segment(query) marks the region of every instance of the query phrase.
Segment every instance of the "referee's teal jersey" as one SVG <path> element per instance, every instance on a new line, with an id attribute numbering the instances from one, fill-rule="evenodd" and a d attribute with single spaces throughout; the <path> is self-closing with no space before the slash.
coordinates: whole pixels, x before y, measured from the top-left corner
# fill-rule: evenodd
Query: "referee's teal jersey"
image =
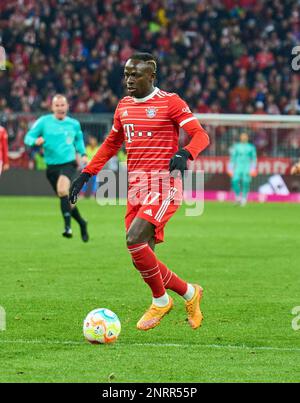
<path id="1" fill-rule="evenodd" d="M 43 137 L 44 141 L 43 145 L 44 151 L 44 157 L 47 165 L 53 165 L 62 164 L 76 160 L 76 153 L 79 153 L 81 156 L 86 154 L 81 127 L 78 121 L 70 117 L 66 117 L 62 120 L 57 119 L 52 113 L 41 117 L 36 121 L 26 135 L 24 141 L 27 146 L 34 146 L 38 137 Z"/>

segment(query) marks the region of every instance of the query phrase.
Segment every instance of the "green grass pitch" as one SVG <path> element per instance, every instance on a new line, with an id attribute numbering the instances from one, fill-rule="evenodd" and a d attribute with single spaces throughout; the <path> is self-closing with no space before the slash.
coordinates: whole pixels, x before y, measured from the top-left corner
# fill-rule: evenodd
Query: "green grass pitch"
<path id="1" fill-rule="evenodd" d="M 131 264 L 125 243 L 123 218 L 125 207 L 100 206 L 91 200 L 80 201 L 79 208 L 89 221 L 91 240 L 87 245 L 81 242 L 77 225 L 73 224 L 74 238 L 70 240 L 61 237 L 62 223 L 57 198 L 18 198 L 0 197 L 1 260 L 0 305 L 5 308 L 7 318 L 6 331 L 0 331 L 0 382 L 249 382 L 287 382 L 300 380 L 300 330 L 296 331 L 292 329 L 292 307 L 300 306 L 299 267 L 300 227 L 299 222 L 300 206 L 284 204 L 250 204 L 244 208 L 223 203 L 206 203 L 204 214 L 199 217 L 185 217 L 183 206 L 166 227 L 166 242 L 155 249 L 159 258 L 189 282 L 198 282 L 204 287 L 203 310 L 205 318 L 202 328 L 195 330 L 190 329 L 185 319 L 184 302 L 175 295 L 175 307 L 156 329 L 146 332 L 136 331 L 136 323 L 151 301 L 149 290 Z M 106 307 L 116 312 L 122 323 L 121 335 L 115 345 L 91 345 L 84 341 L 82 334 L 82 322 L 87 312 L 98 307 Z"/>

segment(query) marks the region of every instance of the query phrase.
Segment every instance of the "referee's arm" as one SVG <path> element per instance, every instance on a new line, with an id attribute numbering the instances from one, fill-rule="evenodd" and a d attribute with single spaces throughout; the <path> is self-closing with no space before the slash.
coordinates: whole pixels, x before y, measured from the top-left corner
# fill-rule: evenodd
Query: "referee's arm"
<path id="1" fill-rule="evenodd" d="M 83 137 L 83 133 L 81 129 L 80 123 L 78 121 L 78 126 L 76 132 L 74 143 L 75 149 L 78 154 L 80 154 L 81 157 L 86 156 L 86 151 Z"/>
<path id="2" fill-rule="evenodd" d="M 25 145 L 31 147 L 35 145 L 36 145 L 36 143 L 37 139 L 43 135 L 43 119 L 41 118 L 39 118 L 32 126 L 25 136 L 24 141 Z"/>

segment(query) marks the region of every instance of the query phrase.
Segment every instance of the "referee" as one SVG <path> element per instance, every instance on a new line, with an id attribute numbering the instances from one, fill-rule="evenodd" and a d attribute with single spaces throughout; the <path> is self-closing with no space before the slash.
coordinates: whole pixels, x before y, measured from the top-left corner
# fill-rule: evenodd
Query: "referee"
<path id="1" fill-rule="evenodd" d="M 38 119 L 33 125 L 26 135 L 24 141 L 27 146 L 43 146 L 45 159 L 47 166 L 46 174 L 47 178 L 60 200 L 61 210 L 63 216 L 65 228 L 62 235 L 67 238 L 72 238 L 71 216 L 77 221 L 80 227 L 82 240 L 86 243 L 89 238 L 87 230 L 87 223 L 81 216 L 77 207 L 69 203 L 68 198 L 70 185 L 76 173 L 77 168 L 76 157 L 76 153 L 80 154 L 82 164 L 86 164 L 87 160 L 81 127 L 78 121 L 67 116 L 69 104 L 65 96 L 58 94 L 52 98 L 52 108 L 53 114 L 49 114 Z"/>

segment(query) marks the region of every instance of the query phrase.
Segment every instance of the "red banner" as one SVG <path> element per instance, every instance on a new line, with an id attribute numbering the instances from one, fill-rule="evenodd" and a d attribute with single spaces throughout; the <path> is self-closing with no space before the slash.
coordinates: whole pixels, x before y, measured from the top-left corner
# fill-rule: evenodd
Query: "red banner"
<path id="1" fill-rule="evenodd" d="M 189 161 L 189 169 L 194 170 L 192 171 L 202 170 L 206 173 L 215 174 L 223 174 L 227 173 L 227 167 L 229 163 L 229 157 L 222 156 L 216 157 L 208 156 L 198 157 L 195 161 Z M 292 161 L 290 158 L 272 157 L 258 157 L 258 163 L 257 168 L 258 174 L 265 175 L 269 175 L 276 174 L 285 175 L 290 173 L 290 169 L 292 165 Z"/>
<path id="2" fill-rule="evenodd" d="M 28 154 L 24 151 L 18 152 L 14 152 L 10 151 L 9 154 L 9 164 L 12 169 L 12 167 L 28 169 L 29 167 L 29 158 Z"/>

